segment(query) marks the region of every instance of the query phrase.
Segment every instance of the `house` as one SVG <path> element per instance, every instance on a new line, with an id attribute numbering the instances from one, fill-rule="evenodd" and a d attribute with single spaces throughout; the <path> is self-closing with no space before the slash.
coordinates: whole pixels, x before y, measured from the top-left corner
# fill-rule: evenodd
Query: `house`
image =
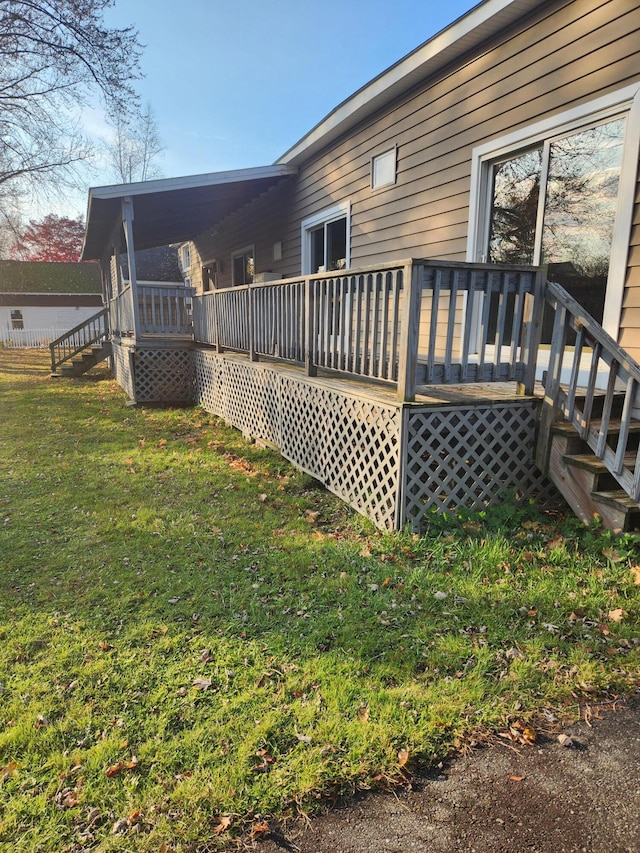
<path id="1" fill-rule="evenodd" d="M 65 330 L 86 320 L 102 306 L 100 265 L 94 263 L 36 262 L 26 262 L 10 260 L 0 260 L 0 342 L 24 342 L 30 345 L 43 341 L 47 342 Z"/>
<path id="2" fill-rule="evenodd" d="M 485 0 L 344 101 L 271 165 L 250 169 L 90 189 L 83 259 L 101 260 L 110 309 L 116 378 L 138 402 L 196 402 L 257 438 L 271 443 L 382 527 L 420 526 L 430 510 L 485 505 L 514 490 L 523 495 L 540 494 L 550 476 L 583 519 L 599 513 L 612 527 L 635 525 L 639 511 L 640 475 L 635 473 L 640 345 L 640 2 L 636 0 Z M 150 309 L 140 316 L 140 298 L 155 299 L 136 281 L 135 249 L 179 243 L 181 264 L 194 296 L 175 295 L 170 322 L 154 323 Z M 114 260 L 126 248 L 132 281 L 125 287 Z M 535 378 L 545 377 L 544 394 L 535 394 Z M 558 417 L 566 419 L 570 434 L 556 427 Z"/>

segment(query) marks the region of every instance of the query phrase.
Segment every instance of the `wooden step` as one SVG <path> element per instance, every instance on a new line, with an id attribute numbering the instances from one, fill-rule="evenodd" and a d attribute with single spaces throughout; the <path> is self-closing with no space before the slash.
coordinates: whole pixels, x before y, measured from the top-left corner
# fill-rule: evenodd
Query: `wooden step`
<path id="1" fill-rule="evenodd" d="M 617 513 L 619 520 L 620 530 L 624 532 L 640 530 L 640 506 L 635 502 L 621 489 L 594 491 L 591 496 L 595 503 L 607 509 L 607 514 Z"/>
<path id="2" fill-rule="evenodd" d="M 549 477 L 575 513 L 584 523 L 590 523 L 597 515 L 602 521 L 603 526 L 616 532 L 628 531 L 640 526 L 640 506 L 631 500 L 619 486 L 604 464 L 589 451 L 577 453 L 567 452 L 567 447 L 572 441 L 571 435 L 565 429 L 556 431 L 552 437 L 549 467 Z M 635 464 L 635 453 L 628 454 L 631 464 Z"/>

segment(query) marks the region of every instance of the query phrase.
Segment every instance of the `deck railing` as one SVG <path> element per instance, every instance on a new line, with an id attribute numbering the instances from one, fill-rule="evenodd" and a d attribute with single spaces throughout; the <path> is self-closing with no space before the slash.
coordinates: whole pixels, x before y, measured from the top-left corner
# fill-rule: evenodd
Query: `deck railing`
<path id="1" fill-rule="evenodd" d="M 104 308 L 94 315 L 58 337 L 49 344 L 51 356 L 51 371 L 55 374 L 59 366 L 72 358 L 83 350 L 85 350 L 93 344 L 98 344 L 106 338 L 108 333 L 108 310 Z"/>
<path id="2" fill-rule="evenodd" d="M 429 385 L 515 380 L 530 392 L 533 386 L 535 359 L 543 302 L 544 274 L 539 268 L 408 260 L 389 265 L 328 273 L 214 291 L 193 298 L 194 336 L 198 342 L 249 354 L 251 358 L 270 357 L 305 365 L 311 376 L 320 368 L 396 384 L 400 398 L 412 400 L 418 390 Z"/>
<path id="3" fill-rule="evenodd" d="M 126 337 L 140 335 L 192 335 L 192 304 L 191 306 L 192 289 L 181 285 L 144 282 L 138 282 L 136 286 L 137 298 L 137 327 L 131 286 L 127 283 L 122 291 L 111 300 L 111 317 L 113 333 L 120 337 Z"/>
<path id="4" fill-rule="evenodd" d="M 191 298 L 194 291 L 190 288 L 178 285 L 138 282 L 137 286 L 140 329 L 142 334 L 192 335 L 192 311 Z"/>
<path id="5" fill-rule="evenodd" d="M 547 286 L 547 301 L 554 315 L 554 324 L 537 449 L 536 465 L 545 473 L 548 469 L 552 426 L 559 413 L 571 422 L 596 456 L 636 503 L 640 500 L 640 450 L 632 449 L 631 424 L 638 419 L 637 410 L 640 406 L 640 367 L 560 285 L 551 282 Z"/>

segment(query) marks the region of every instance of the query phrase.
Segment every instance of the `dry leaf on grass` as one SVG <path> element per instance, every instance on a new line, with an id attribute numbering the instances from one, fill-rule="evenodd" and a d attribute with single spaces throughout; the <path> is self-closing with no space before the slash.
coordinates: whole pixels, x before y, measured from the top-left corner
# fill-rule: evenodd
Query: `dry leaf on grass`
<path id="1" fill-rule="evenodd" d="M 214 834 L 219 835 L 225 832 L 231 827 L 232 823 L 232 817 L 229 815 L 224 815 L 219 818 L 219 822 L 214 828 Z"/>
<path id="2" fill-rule="evenodd" d="M 251 832 L 251 839 L 254 840 L 265 836 L 269 834 L 270 830 L 268 823 L 265 821 L 255 823 L 252 827 Z"/>
<path id="3" fill-rule="evenodd" d="M 193 683 L 193 687 L 198 690 L 205 690 L 211 687 L 212 681 L 210 678 L 196 678 Z"/>
<path id="4" fill-rule="evenodd" d="M 609 611 L 608 616 L 609 619 L 614 622 L 620 622 L 624 619 L 627 614 L 625 610 L 621 608 L 617 608 Z"/>
<path id="5" fill-rule="evenodd" d="M 407 763 L 409 759 L 409 751 L 405 748 L 401 748 L 398 752 L 398 763 L 400 767 L 404 767 Z"/>
<path id="6" fill-rule="evenodd" d="M 635 585 L 640 585 L 640 565 L 635 565 L 630 568 L 631 574 L 632 572 L 633 581 Z"/>

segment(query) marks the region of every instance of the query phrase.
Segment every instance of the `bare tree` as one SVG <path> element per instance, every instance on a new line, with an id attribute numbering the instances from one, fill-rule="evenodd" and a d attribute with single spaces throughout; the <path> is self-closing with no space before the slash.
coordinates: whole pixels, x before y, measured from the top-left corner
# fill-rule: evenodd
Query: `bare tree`
<path id="1" fill-rule="evenodd" d="M 104 12 L 115 0 L 0 0 L 0 193 L 11 184 L 15 188 L 32 191 L 74 177 L 74 169 L 90 154 L 90 143 L 80 128 L 80 109 L 98 93 L 109 107 L 124 114 L 138 102 L 132 84 L 139 76 L 140 49 L 137 33 L 133 28 L 109 28 L 104 22 Z"/>
<path id="2" fill-rule="evenodd" d="M 117 112 L 110 121 L 113 131 L 113 140 L 107 146 L 111 170 L 118 181 L 124 183 L 142 181 L 161 176 L 157 161 L 164 148 L 151 105 L 147 104 L 144 108 L 135 114 L 125 114 L 121 111 Z"/>

